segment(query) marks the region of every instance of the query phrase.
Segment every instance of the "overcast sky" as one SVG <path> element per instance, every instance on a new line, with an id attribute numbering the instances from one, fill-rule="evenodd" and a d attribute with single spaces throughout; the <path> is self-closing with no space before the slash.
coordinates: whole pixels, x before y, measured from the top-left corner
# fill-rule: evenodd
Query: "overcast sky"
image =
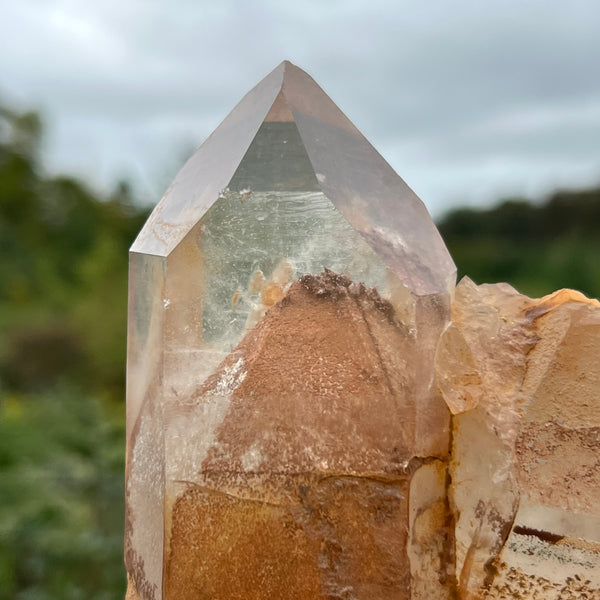
<path id="1" fill-rule="evenodd" d="M 184 0 L 0 0 L 0 103 L 41 110 L 48 128 L 44 158 L 49 171 L 77 174 L 106 189 L 118 178 L 131 178 L 144 201 L 156 202 L 188 154 L 216 127 L 240 98 L 285 57 L 308 71 L 425 202 L 435 216 L 461 203 L 482 205 L 501 197 L 520 194 L 541 197 L 553 188 L 600 183 L 600 2 L 596 0 L 368 0 L 220 1 Z"/>

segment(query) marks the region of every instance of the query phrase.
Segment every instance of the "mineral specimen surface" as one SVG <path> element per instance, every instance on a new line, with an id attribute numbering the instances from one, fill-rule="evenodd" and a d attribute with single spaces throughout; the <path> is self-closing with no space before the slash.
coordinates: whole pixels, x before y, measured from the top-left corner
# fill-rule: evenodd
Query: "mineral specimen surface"
<path id="1" fill-rule="evenodd" d="M 600 304 L 568 289 L 534 301 L 505 284 L 478 286 L 466 278 L 455 287 L 455 267 L 423 204 L 307 74 L 285 61 L 252 90 L 184 166 L 130 249 L 125 556 L 129 583 L 127 600 L 328 600 L 600 599 Z"/>
<path id="2" fill-rule="evenodd" d="M 600 350 L 600 303 L 567 289 L 536 301 L 522 295 L 506 284 L 476 286 L 466 278 L 457 286 L 452 312 L 452 323 L 442 336 L 437 353 L 438 380 L 453 417 L 450 501 L 456 514 L 456 569 L 461 598 L 600 599 L 600 370 L 596 359 Z"/>

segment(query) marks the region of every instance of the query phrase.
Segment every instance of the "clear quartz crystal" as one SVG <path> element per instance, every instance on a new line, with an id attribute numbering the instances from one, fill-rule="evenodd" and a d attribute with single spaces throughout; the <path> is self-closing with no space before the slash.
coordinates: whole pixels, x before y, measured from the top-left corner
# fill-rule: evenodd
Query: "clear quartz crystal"
<path id="1" fill-rule="evenodd" d="M 270 305 L 278 301 L 289 283 L 305 274 L 319 273 L 325 266 L 336 272 L 345 273 L 355 280 L 388 292 L 388 270 L 373 250 L 349 224 L 321 191 L 289 192 L 249 192 L 245 195 L 227 189 L 205 215 L 203 245 L 206 258 L 206 306 L 203 317 L 203 339 L 214 345 L 231 350 L 251 324 L 258 322 Z"/>
<path id="2" fill-rule="evenodd" d="M 433 360 L 437 341 L 447 322 L 456 269 L 423 204 L 307 74 L 285 61 L 252 90 L 186 164 L 152 214 L 131 249 L 127 409 L 126 558 L 131 596 L 151 600 L 166 598 L 452 598 L 454 584 L 452 526 L 446 491 L 450 415 L 434 384 Z"/>

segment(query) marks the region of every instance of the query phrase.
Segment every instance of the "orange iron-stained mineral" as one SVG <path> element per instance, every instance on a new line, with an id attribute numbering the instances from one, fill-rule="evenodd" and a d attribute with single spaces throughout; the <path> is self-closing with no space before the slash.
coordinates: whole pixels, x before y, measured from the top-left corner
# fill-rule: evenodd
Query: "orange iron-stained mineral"
<path id="1" fill-rule="evenodd" d="M 522 295 L 506 284 L 476 286 L 466 278 L 456 288 L 451 324 L 439 343 L 437 358 L 438 381 L 453 416 L 453 443 L 451 465 L 451 503 L 456 514 L 456 571 L 461 599 L 518 598 L 525 600 L 600 600 L 600 371 L 596 363 L 600 350 L 600 303 L 568 289 L 537 300 Z"/>

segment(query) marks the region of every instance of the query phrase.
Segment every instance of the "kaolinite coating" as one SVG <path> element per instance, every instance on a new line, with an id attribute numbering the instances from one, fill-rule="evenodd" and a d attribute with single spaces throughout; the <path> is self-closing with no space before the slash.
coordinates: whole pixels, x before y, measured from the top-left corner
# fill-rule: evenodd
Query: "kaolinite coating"
<path id="1" fill-rule="evenodd" d="M 446 493 L 450 413 L 435 388 L 433 367 L 436 342 L 449 317 L 450 294 L 455 282 L 455 267 L 424 205 L 308 75 L 285 61 L 253 89 L 188 161 L 150 217 L 131 249 L 127 411 L 127 492 L 126 557 L 131 596 L 146 600 L 196 598 L 231 600 L 237 598 L 451 598 L 454 583 L 452 524 Z"/>

